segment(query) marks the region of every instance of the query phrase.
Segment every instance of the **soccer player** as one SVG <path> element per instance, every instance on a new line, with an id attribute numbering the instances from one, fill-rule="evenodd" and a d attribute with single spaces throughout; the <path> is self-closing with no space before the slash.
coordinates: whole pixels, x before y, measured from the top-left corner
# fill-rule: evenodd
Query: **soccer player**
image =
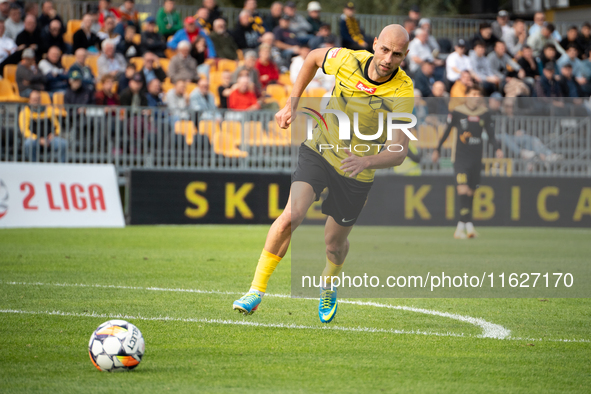
<path id="1" fill-rule="evenodd" d="M 271 226 L 249 292 L 233 304 L 233 308 L 245 314 L 251 314 L 256 310 L 264 295 L 271 275 L 287 251 L 292 233 L 303 220 L 311 204 L 317 200 L 325 187 L 329 188 L 329 195 L 322 205 L 322 211 L 328 216 L 325 226 L 326 265 L 322 274 L 326 282 L 320 290 L 319 315 L 321 322 L 328 323 L 334 318 L 337 308 L 337 294 L 332 285 L 332 277 L 339 275 L 349 248 L 348 236 L 365 203 L 372 184 L 375 170 L 401 165 L 407 155 L 409 138 L 401 130 L 395 130 L 390 141 L 385 132 L 379 138 L 369 143 L 383 144 L 381 151 L 378 146 L 367 152 L 354 154 L 344 148 L 362 142 L 353 134 L 349 143 L 339 140 L 336 116 L 325 116 L 329 130 L 320 132 L 316 127 L 313 138 L 304 142 L 300 148 L 297 168 L 293 175 L 289 198 L 284 210 Z M 283 109 L 276 114 L 275 118 L 281 128 L 288 128 L 295 116 L 292 112 L 292 103 L 295 109 L 298 101 L 320 66 L 326 74 L 334 75 L 337 81 L 327 108 L 339 109 L 342 104 L 346 107 L 348 100 L 366 100 L 359 117 L 370 118 L 386 106 L 389 112 L 412 113 L 414 92 L 412 80 L 399 67 L 408 52 L 409 35 L 401 25 L 388 25 L 373 42 L 374 55 L 365 50 L 354 51 L 344 48 L 320 48 L 310 52 L 293 86 L 292 95 Z M 338 150 L 319 150 L 320 144 L 338 146 Z M 403 149 L 389 149 L 391 145 Z"/>
<path id="2" fill-rule="evenodd" d="M 490 113 L 482 101 L 483 94 L 481 88 L 476 85 L 467 89 L 465 103 L 457 107 L 448 115 L 446 128 L 437 148 L 432 154 L 432 162 L 437 163 L 439 159 L 441 147 L 449 136 L 452 128 L 456 128 L 457 134 L 454 167 L 457 186 L 458 204 L 460 217 L 454 235 L 456 239 L 476 238 L 477 234 L 472 223 L 472 211 L 474 190 L 478 187 L 480 181 L 481 165 L 483 148 L 482 135 L 485 129 L 488 136 L 488 142 L 493 146 L 497 158 L 502 158 L 503 154 L 495 138 L 493 125 Z"/>

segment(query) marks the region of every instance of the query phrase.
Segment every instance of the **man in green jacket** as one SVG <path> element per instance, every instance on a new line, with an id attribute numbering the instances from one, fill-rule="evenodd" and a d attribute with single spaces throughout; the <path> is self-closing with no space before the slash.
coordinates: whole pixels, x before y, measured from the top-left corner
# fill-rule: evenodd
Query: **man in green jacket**
<path id="1" fill-rule="evenodd" d="M 183 28 L 183 23 L 179 12 L 175 10 L 175 4 L 174 0 L 166 0 L 163 6 L 158 11 L 156 20 L 158 28 L 158 32 L 166 39 L 170 36 L 174 35 L 177 31 Z"/>

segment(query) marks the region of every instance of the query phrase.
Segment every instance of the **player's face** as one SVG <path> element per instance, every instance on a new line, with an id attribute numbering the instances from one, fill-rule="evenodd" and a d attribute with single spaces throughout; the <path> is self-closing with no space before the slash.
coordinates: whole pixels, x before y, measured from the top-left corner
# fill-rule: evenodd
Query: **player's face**
<path id="1" fill-rule="evenodd" d="M 473 109 L 474 109 L 480 105 L 481 105 L 482 101 L 482 94 L 477 90 L 470 90 L 466 95 L 467 99 L 465 104 L 468 108 Z"/>
<path id="2" fill-rule="evenodd" d="M 376 73 L 382 78 L 390 76 L 400 65 L 404 59 L 408 51 L 407 49 L 408 43 L 403 40 L 397 40 L 391 37 L 384 37 L 376 38 L 374 42 L 374 57 L 373 62 Z"/>

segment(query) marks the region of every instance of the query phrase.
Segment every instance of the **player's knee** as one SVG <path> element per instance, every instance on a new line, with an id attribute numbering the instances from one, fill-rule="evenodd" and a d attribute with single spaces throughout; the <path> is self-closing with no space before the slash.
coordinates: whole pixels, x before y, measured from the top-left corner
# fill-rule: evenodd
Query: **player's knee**
<path id="1" fill-rule="evenodd" d="M 348 239 L 342 240 L 336 239 L 328 235 L 325 237 L 326 249 L 327 253 L 330 253 L 337 256 L 344 254 L 346 254 L 349 248 L 349 243 Z"/>
<path id="2" fill-rule="evenodd" d="M 286 209 L 276 220 L 278 227 L 279 232 L 283 233 L 291 230 L 291 213 L 290 211 Z"/>

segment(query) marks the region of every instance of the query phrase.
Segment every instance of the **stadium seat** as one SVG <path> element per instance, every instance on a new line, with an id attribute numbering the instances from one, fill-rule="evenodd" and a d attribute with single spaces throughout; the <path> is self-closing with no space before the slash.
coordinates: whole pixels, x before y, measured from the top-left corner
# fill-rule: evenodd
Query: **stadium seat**
<path id="1" fill-rule="evenodd" d="M 267 135 L 268 139 L 270 145 L 281 146 L 289 146 L 291 143 L 291 126 L 286 129 L 281 129 L 275 120 L 271 120 L 268 124 L 268 131 Z"/>
<path id="2" fill-rule="evenodd" d="M 166 48 L 164 52 L 166 56 L 166 58 L 171 59 L 175 54 L 176 56 L 176 50 L 170 49 L 171 48 Z"/>
<path id="3" fill-rule="evenodd" d="M 167 77 L 162 83 L 162 90 L 165 94 L 167 92 L 174 87 L 174 83 L 173 85 L 169 77 Z"/>
<path id="4" fill-rule="evenodd" d="M 185 90 L 187 94 L 189 94 L 198 87 L 196 83 L 187 83 L 186 86 L 186 90 Z"/>
<path id="5" fill-rule="evenodd" d="M 484 167 L 485 175 L 490 176 L 504 176 L 511 177 L 513 170 L 513 160 L 508 158 L 499 159 L 495 158 L 483 158 L 482 160 Z"/>
<path id="6" fill-rule="evenodd" d="M 3 73 L 3 78 L 11 82 L 12 83 L 16 83 L 16 73 L 17 65 L 10 64 L 6 65 L 5 65 Z"/>
<path id="7" fill-rule="evenodd" d="M 236 147 L 235 142 L 230 138 L 222 131 L 215 131 L 213 135 L 212 146 L 215 153 L 226 157 L 233 158 L 244 158 L 248 156 L 247 152 L 242 151 Z"/>
<path id="8" fill-rule="evenodd" d="M 238 59 L 239 61 L 243 61 L 244 60 L 243 51 L 240 49 L 239 49 L 235 52 L 237 52 Z"/>
<path id="9" fill-rule="evenodd" d="M 64 54 L 62 57 L 61 62 L 62 60 L 62 66 L 63 66 L 65 70 L 69 70 L 69 69 L 75 62 L 75 56 L 73 55 Z"/>
<path id="10" fill-rule="evenodd" d="M 159 58 L 158 63 L 158 64 L 167 75 L 170 61 L 170 59 L 164 58 Z"/>
<path id="11" fill-rule="evenodd" d="M 133 41 L 133 43 L 139 46 L 141 43 L 141 34 L 135 34 L 132 41 Z"/>
<path id="12" fill-rule="evenodd" d="M 54 107 L 55 110 L 57 114 L 61 114 L 62 118 L 67 116 L 67 111 L 63 108 L 64 102 L 64 92 L 57 92 L 53 94 L 52 100 Z"/>
<path id="13" fill-rule="evenodd" d="M 187 145 L 192 145 L 194 139 L 194 135 L 198 132 L 193 122 L 189 120 L 180 120 L 175 122 L 175 126 L 174 128 L 175 134 L 184 135 Z"/>
<path id="14" fill-rule="evenodd" d="M 292 84 L 289 73 L 283 73 L 282 75 L 281 73 L 278 81 L 280 85 L 281 84 L 287 86 L 292 86 Z"/>
<path id="15" fill-rule="evenodd" d="M 232 60 L 226 59 L 220 59 L 217 64 L 217 71 L 228 71 L 233 72 L 236 70 L 237 66 L 237 62 Z"/>
<path id="16" fill-rule="evenodd" d="M 200 135 L 206 135 L 210 142 L 214 141 L 213 140 L 213 136 L 214 132 L 218 131 L 219 132 L 220 130 L 219 123 L 213 120 L 203 120 L 199 122 L 199 127 L 198 131 Z"/>
<path id="17" fill-rule="evenodd" d="M 98 55 L 88 55 L 86 62 L 86 64 L 92 71 L 95 77 L 98 77 Z"/>
<path id="18" fill-rule="evenodd" d="M 253 146 L 262 146 L 269 145 L 270 142 L 266 134 L 263 129 L 261 122 L 255 121 L 250 121 L 245 123 L 244 134 L 244 139 L 247 144 Z"/>
<path id="19" fill-rule="evenodd" d="M 140 71 L 143 67 L 144 63 L 144 59 L 141 57 L 134 57 L 129 60 L 130 64 L 134 64 L 136 71 Z"/>
<path id="20" fill-rule="evenodd" d="M 327 92 L 328 91 L 323 88 L 312 88 L 308 89 L 308 96 L 311 97 L 315 97 L 320 98 L 324 96 Z"/>
<path id="21" fill-rule="evenodd" d="M 66 32 L 63 36 L 64 41 L 69 44 L 73 44 L 73 36 L 75 32 L 79 30 L 82 22 L 81 20 L 72 20 L 74 19 L 67 21 L 67 27 Z"/>
<path id="22" fill-rule="evenodd" d="M 285 87 L 281 85 L 277 84 L 269 84 L 266 89 L 266 93 L 279 103 L 281 108 L 281 102 L 285 101 L 288 98 L 287 93 Z"/>
<path id="23" fill-rule="evenodd" d="M 40 92 L 41 104 L 44 105 L 52 105 L 52 102 L 51 97 L 48 92 L 42 91 Z"/>
<path id="24" fill-rule="evenodd" d="M 5 79 L 0 79 L 0 102 L 27 102 L 29 99 L 21 97 L 15 93 L 13 86 L 11 82 Z"/>

